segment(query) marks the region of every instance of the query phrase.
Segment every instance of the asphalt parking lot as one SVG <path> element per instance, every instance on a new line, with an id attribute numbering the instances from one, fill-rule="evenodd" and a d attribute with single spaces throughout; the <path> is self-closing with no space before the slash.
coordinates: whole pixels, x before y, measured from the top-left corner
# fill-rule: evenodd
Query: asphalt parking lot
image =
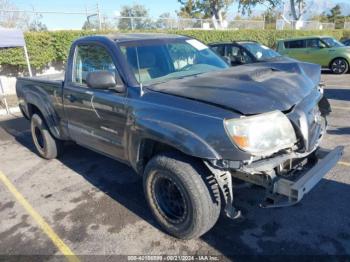
<path id="1" fill-rule="evenodd" d="M 333 112 L 329 118 L 329 130 L 322 147 L 330 148 L 340 145 L 345 146 L 345 153 L 342 160 L 301 203 L 293 207 L 276 209 L 262 209 L 258 207 L 259 201 L 264 196 L 264 191 L 256 187 L 243 187 L 235 191 L 236 205 L 242 210 L 244 218 L 236 221 L 221 217 L 217 225 L 208 233 L 196 240 L 184 241 L 177 240 L 161 232 L 152 218 L 143 196 L 142 182 L 132 170 L 124 165 L 76 145 L 67 146 L 65 155 L 57 160 L 47 161 L 38 157 L 32 144 L 28 121 L 20 116 L 0 117 L 0 171 L 18 193 L 11 192 L 3 179 L 0 179 L 0 255 L 44 255 L 48 257 L 63 254 L 53 239 L 59 241 L 81 260 L 89 260 L 89 255 L 106 255 L 113 260 L 113 255 L 219 255 L 223 258 L 239 255 L 350 255 L 350 109 L 350 74 L 343 76 L 334 75 L 324 72 L 323 77 L 327 84 L 326 95 L 330 100 Z M 46 231 L 42 223 L 46 224 L 52 230 Z M 26 209 L 23 200 L 29 205 Z"/>

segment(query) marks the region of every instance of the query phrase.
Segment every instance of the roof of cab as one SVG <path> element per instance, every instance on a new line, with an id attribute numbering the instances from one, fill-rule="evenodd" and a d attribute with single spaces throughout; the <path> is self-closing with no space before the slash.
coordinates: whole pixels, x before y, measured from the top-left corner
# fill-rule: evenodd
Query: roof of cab
<path id="1" fill-rule="evenodd" d="M 318 38 L 326 38 L 330 36 L 304 36 L 302 37 L 291 38 L 283 39 L 278 39 L 278 41 L 287 41 L 300 40 L 304 40 Z"/>
<path id="2" fill-rule="evenodd" d="M 258 43 L 257 41 L 251 40 L 234 40 L 230 41 L 226 41 L 218 42 L 213 42 L 208 44 L 209 46 L 213 45 L 226 44 L 238 43 L 236 44 L 252 43 Z"/>
<path id="3" fill-rule="evenodd" d="M 167 39 L 187 39 L 188 37 L 180 35 L 171 34 L 157 33 L 135 33 L 125 34 L 121 33 L 123 34 L 118 34 L 110 35 L 106 36 L 108 37 L 114 41 L 118 42 L 137 41 L 148 40 Z"/>

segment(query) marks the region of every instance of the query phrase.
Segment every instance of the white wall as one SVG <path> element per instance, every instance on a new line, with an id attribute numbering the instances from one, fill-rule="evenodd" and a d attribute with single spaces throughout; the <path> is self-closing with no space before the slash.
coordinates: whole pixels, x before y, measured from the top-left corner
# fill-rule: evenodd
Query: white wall
<path id="1" fill-rule="evenodd" d="M 1 80 L 4 90 L 5 95 L 12 95 L 16 94 L 15 85 L 16 87 L 16 77 L 21 76 L 23 76 L 23 72 L 20 72 L 13 68 L 4 68 L 0 66 L 0 76 Z M 33 70 L 33 74 L 37 76 L 62 73 L 64 72 L 64 67 L 63 63 L 59 63 L 57 64 L 48 66 L 43 69 L 39 70 Z M 26 71 L 24 75 L 27 75 Z"/>
<path id="2" fill-rule="evenodd" d="M 16 94 L 15 87 L 16 83 L 16 79 L 17 78 L 13 77 L 0 76 L 1 81 L 3 89 L 4 94 L 7 95 L 9 95 Z M 3 90 L 0 90 L 1 93 L 2 91 Z"/>

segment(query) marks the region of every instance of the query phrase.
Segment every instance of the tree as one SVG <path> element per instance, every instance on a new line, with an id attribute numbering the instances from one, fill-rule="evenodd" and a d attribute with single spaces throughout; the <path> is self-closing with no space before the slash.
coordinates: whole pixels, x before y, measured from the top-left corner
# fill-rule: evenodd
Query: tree
<path id="1" fill-rule="evenodd" d="M 238 0 L 239 2 L 239 6 L 240 10 L 244 13 L 246 12 L 251 13 L 252 8 L 256 6 L 257 5 L 264 5 L 266 6 L 270 9 L 274 9 L 288 1 L 276 0 Z M 306 4 L 307 0 L 288 0 L 289 2 L 290 10 L 293 20 L 299 21 L 306 12 Z"/>
<path id="2" fill-rule="evenodd" d="M 239 9 L 243 14 L 248 13 L 250 14 L 253 8 L 258 5 L 264 5 L 270 9 L 274 9 L 281 5 L 282 4 L 282 0 L 238 0 L 239 5 Z"/>
<path id="3" fill-rule="evenodd" d="M 99 29 L 99 25 L 98 21 L 92 21 L 89 19 L 87 19 L 84 23 L 82 27 L 83 30 L 97 30 Z"/>
<path id="4" fill-rule="evenodd" d="M 276 22 L 278 18 L 281 14 L 280 12 L 275 9 L 267 9 L 263 14 L 263 15 L 265 22 L 265 28 L 268 29 L 275 29 L 276 27 Z"/>
<path id="5" fill-rule="evenodd" d="M 213 18 L 215 25 L 218 20 L 221 28 L 223 25 L 223 18 L 226 14 L 229 7 L 233 2 L 233 0 L 178 0 L 182 7 L 180 11 L 180 15 L 182 14 L 192 18 L 204 18 L 202 19 Z"/>
<path id="6" fill-rule="evenodd" d="M 41 20 L 43 15 L 39 14 L 32 15 L 32 17 L 24 13 L 20 12 L 10 12 L 13 11 L 18 11 L 18 7 L 8 0 L 0 0 L 0 9 L 5 11 L 0 11 L 0 26 L 10 28 L 19 28 L 23 30 L 36 31 L 47 31 L 47 27 Z"/>
<path id="7" fill-rule="evenodd" d="M 118 28 L 123 30 L 132 29 L 130 30 L 141 29 L 148 29 L 152 28 L 152 22 L 149 16 L 148 10 L 142 5 L 136 4 L 132 5 L 134 6 L 129 6 L 127 5 L 122 7 L 120 13 L 120 17 L 118 23 Z"/>
<path id="8" fill-rule="evenodd" d="M 197 7 L 196 2 L 195 0 L 188 0 L 186 1 L 182 0 L 178 0 L 178 2 L 183 6 L 180 8 L 180 12 L 177 13 L 179 17 L 186 18 L 203 18 L 203 15 Z"/>
<path id="9" fill-rule="evenodd" d="M 174 19 L 172 18 L 170 13 L 168 12 L 161 14 L 155 24 L 155 28 L 158 29 L 172 29 L 176 26 L 175 23 Z"/>
<path id="10" fill-rule="evenodd" d="M 305 10 L 306 4 L 305 0 L 290 0 L 290 2 L 291 14 L 294 20 L 299 21 L 303 15 L 304 15 L 306 11 Z"/>
<path id="11" fill-rule="evenodd" d="M 334 22 L 336 22 L 336 20 L 343 17 L 342 15 L 341 8 L 339 4 L 337 4 L 337 5 L 333 7 L 330 11 L 330 14 L 328 15 L 327 16 L 329 20 L 329 21 Z"/>
<path id="12" fill-rule="evenodd" d="M 340 29 L 344 27 L 344 24 L 345 18 L 342 14 L 342 12 L 341 8 L 339 4 L 337 4 L 337 5 L 333 7 L 330 11 L 330 12 L 327 16 L 328 22 L 334 23 L 336 29 Z"/>
<path id="13" fill-rule="evenodd" d="M 96 16 L 94 17 L 91 16 L 87 18 L 82 27 L 83 30 L 94 30 L 92 31 L 100 30 L 100 25 L 97 17 Z M 106 15 L 102 15 L 101 18 L 101 29 L 104 30 L 110 30 L 114 28 L 112 24 Z"/>
<path id="14" fill-rule="evenodd" d="M 43 15 L 36 15 L 29 24 L 28 29 L 30 31 L 38 32 L 42 31 L 46 31 L 48 30 L 46 25 L 45 24 L 41 22 L 42 16 Z"/>
<path id="15" fill-rule="evenodd" d="M 29 16 L 23 13 L 17 12 L 10 12 L 0 11 L 0 26 L 10 28 L 19 28 L 25 30 L 29 27 L 28 26 Z M 8 0 L 0 0 L 0 9 L 3 10 L 12 10 L 16 11 L 18 10 L 17 6 Z"/>

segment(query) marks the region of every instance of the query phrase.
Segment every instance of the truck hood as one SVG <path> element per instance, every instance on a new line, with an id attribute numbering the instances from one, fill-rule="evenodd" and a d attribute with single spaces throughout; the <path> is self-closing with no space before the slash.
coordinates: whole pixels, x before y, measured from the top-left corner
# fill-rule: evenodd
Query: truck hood
<path id="1" fill-rule="evenodd" d="M 286 111 L 290 109 L 313 91 L 315 87 L 319 84 L 321 73 L 321 69 L 319 65 L 298 62 L 290 59 L 285 59 L 277 61 L 245 65 L 208 73 L 176 79 L 161 83 L 151 85 L 148 88 L 154 91 L 165 93 L 199 101 L 222 107 L 245 115 L 249 115 L 263 113 L 275 110 Z"/>

